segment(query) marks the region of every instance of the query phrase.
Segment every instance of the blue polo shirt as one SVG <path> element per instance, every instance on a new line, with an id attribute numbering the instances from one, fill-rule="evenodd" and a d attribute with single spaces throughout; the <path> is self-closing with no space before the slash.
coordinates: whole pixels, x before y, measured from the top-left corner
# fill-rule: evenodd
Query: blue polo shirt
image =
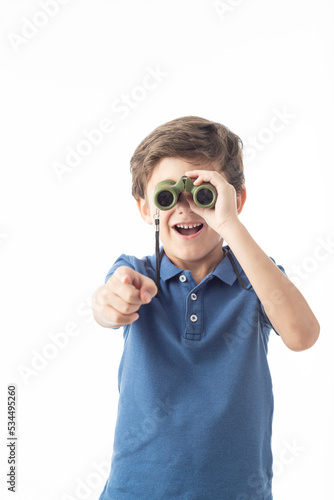
<path id="1" fill-rule="evenodd" d="M 271 443 L 273 408 L 272 384 L 267 358 L 267 347 L 271 325 L 258 298 L 253 289 L 245 290 L 239 282 L 230 260 L 226 257 L 197 286 L 190 271 L 177 268 L 164 253 L 161 263 L 161 279 L 159 296 L 140 308 L 138 321 L 123 328 L 124 348 L 118 375 L 119 400 L 110 475 L 99 500 L 272 500 L 272 460 Z M 155 280 L 155 255 L 140 259 L 122 254 L 117 260 L 106 277 L 106 282 L 118 266 L 128 266 Z M 244 284 L 250 283 L 231 251 Z"/>

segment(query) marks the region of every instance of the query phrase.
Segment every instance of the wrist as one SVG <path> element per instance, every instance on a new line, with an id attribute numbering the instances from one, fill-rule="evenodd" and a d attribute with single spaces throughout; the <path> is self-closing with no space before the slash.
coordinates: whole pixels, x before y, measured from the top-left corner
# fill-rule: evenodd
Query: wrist
<path id="1" fill-rule="evenodd" d="M 218 234 L 224 239 L 229 246 L 231 246 L 230 243 L 232 243 L 233 237 L 237 237 L 238 233 L 245 228 L 238 218 L 239 217 L 232 217 L 224 222 L 219 228 Z"/>

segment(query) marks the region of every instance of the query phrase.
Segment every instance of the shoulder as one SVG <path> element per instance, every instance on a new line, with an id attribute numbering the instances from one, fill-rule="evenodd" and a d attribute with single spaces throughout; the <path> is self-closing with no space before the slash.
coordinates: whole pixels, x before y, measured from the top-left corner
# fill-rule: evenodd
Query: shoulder
<path id="1" fill-rule="evenodd" d="M 114 263 L 108 272 L 106 276 L 105 283 L 115 271 L 118 267 L 125 266 L 130 267 L 136 271 L 149 277 L 154 277 L 155 271 L 153 267 L 153 261 L 152 256 L 146 256 L 139 258 L 130 255 L 122 254 Z"/>

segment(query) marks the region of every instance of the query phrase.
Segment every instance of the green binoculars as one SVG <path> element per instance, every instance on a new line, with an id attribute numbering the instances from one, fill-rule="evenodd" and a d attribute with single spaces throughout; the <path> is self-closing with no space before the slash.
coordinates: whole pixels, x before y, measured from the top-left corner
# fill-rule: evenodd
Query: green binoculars
<path id="1" fill-rule="evenodd" d="M 205 183 L 195 186 L 189 177 L 183 176 L 176 182 L 169 180 L 165 180 L 159 183 L 155 188 L 153 195 L 153 201 L 156 207 L 161 210 L 169 210 L 175 206 L 179 198 L 180 194 L 184 191 L 190 192 L 196 205 L 202 208 L 211 208 L 215 205 L 217 197 L 217 192 L 213 185 L 209 183 Z"/>

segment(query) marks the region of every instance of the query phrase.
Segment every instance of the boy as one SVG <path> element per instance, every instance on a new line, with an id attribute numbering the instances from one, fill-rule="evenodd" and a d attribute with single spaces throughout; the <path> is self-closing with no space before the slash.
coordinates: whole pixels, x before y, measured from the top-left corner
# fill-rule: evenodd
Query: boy
<path id="1" fill-rule="evenodd" d="M 183 177 L 189 177 L 196 186 L 209 182 L 218 194 L 214 208 L 202 208 L 196 205 L 191 194 L 184 190 L 173 208 L 160 211 L 160 234 L 163 247 L 160 267 L 159 294 L 155 282 L 156 262 L 154 257 L 137 258 L 122 254 L 110 270 L 103 285 L 93 296 L 93 316 L 102 327 L 118 328 L 124 325 L 124 350 L 119 369 L 119 401 L 111 473 L 99 500 L 158 500 L 162 499 L 197 500 L 272 500 L 272 467 L 271 436 L 273 409 L 272 385 L 267 360 L 267 347 L 270 329 L 274 329 L 289 349 L 299 351 L 310 348 L 319 336 L 319 324 L 302 295 L 273 261 L 259 247 L 238 218 L 246 199 L 240 138 L 222 125 L 197 117 L 184 117 L 159 126 L 138 146 L 131 160 L 133 191 L 142 218 L 149 224 L 155 224 L 156 210 L 152 200 L 155 186 L 166 179 L 176 182 Z"/>

